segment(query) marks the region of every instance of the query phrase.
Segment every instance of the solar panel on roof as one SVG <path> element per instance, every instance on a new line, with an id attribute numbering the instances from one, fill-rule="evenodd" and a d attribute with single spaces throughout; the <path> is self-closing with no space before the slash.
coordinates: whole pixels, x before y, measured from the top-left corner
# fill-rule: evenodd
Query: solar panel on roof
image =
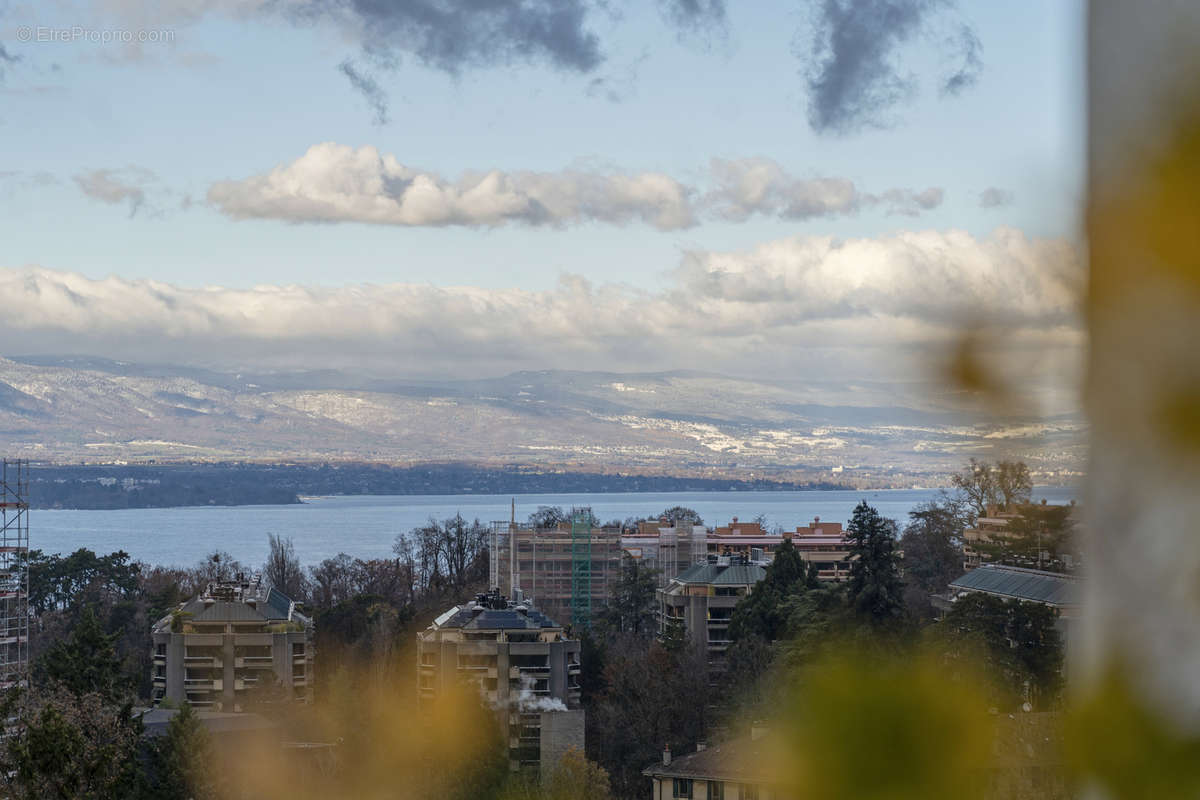
<path id="1" fill-rule="evenodd" d="M 951 583 L 951 587 L 959 589 L 985 592 L 1025 600 L 1057 605 L 1076 603 L 1076 582 L 1072 577 L 997 565 L 985 565 L 965 574 Z"/>

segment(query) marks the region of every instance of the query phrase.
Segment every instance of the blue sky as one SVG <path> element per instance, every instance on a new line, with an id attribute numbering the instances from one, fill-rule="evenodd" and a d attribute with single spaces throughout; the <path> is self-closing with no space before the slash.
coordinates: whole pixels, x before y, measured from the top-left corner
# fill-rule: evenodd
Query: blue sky
<path id="1" fill-rule="evenodd" d="M 894 111 L 895 126 L 846 136 L 819 135 L 806 125 L 802 49 L 807 20 L 804 4 L 732 4 L 727 39 L 679 41 L 650 3 L 623 7 L 620 19 L 596 18 L 609 58 L 595 73 L 623 95 L 619 103 L 587 92 L 590 77 L 534 65 L 474 69 L 455 78 L 408 57 L 396 72 L 371 70 L 391 98 L 390 124 L 375 125 L 366 104 L 336 67 L 344 58 L 359 58 L 355 44 L 327 27 L 298 28 L 273 18 L 246 22 L 213 16 L 188 24 L 173 19 L 162 25 L 175 31 L 174 44 L 146 44 L 140 58 L 127 58 L 118 44 L 15 42 L 15 25 L 135 25 L 133 18 L 67 9 L 54 14 L 10 8 L 0 31 L 20 61 L 6 71 L 0 117 L 6 170 L 50 173 L 58 183 L 3 193 L 0 230 L 6 266 L 37 264 L 98 277 L 110 274 L 158 279 L 181 285 L 414 281 L 539 289 L 552 285 L 563 271 L 657 288 L 685 249 L 732 250 L 795 234 L 870 236 L 906 228 L 961 228 L 980 235 L 1003 223 L 1039 236 L 1073 235 L 1081 180 L 1081 9 L 1078 3 L 980 3 L 960 8 L 983 42 L 983 72 L 977 85 L 957 97 L 940 99 L 933 84 L 939 57 L 925 41 L 901 49 L 905 67 L 922 79 L 919 96 Z M 268 220 L 230 221 L 201 202 L 212 181 L 251 176 L 300 157 L 310 145 L 325 141 L 376 147 L 410 165 L 456 177 L 463 169 L 556 170 L 580 164 L 665 172 L 682 180 L 703 173 L 712 157 L 767 156 L 797 175 L 842 175 L 876 192 L 894 186 L 945 187 L 946 202 L 917 220 L 872 209 L 838 218 L 712 222 L 678 232 L 590 223 L 563 229 L 497 228 L 400 228 L 354 224 L 297 224 Z M 84 170 L 132 165 L 152 170 L 164 193 L 149 200 L 159 214 L 97 203 L 83 196 L 69 177 Z M 978 193 L 993 185 L 1013 192 L 1012 206 L 982 210 Z M 186 212 L 178 208 L 184 194 L 196 201 Z"/>
<path id="2" fill-rule="evenodd" d="M 259 0 L 188 0 L 158 4 L 127 0 L 64 0 L 58 4 L 0 3 L 0 283 L 22 314 L 0 322 L 8 353 L 65 352 L 239 366 L 294 363 L 311 343 L 344 362 L 368 361 L 388 374 L 429 374 L 431 360 L 459 375 L 479 370 L 479 350 L 503 351 L 505 369 L 588 366 L 618 369 L 715 368 L 752 376 L 810 368 L 847 377 L 904 373 L 895 348 L 916 352 L 948 340 L 975 309 L 1001 305 L 1025 353 L 1078 355 L 1081 339 L 1069 293 L 1078 278 L 1077 228 L 1083 176 L 1083 3 L 926 3 L 921 0 L 835 0 L 706 4 L 725 11 L 724 24 L 695 33 L 669 25 L 661 10 L 677 0 L 648 3 L 563 0 L 557 7 L 587 9 L 585 30 L 597 37 L 604 62 L 581 70 L 554 66 L 552 58 L 466 64 L 454 74 L 425 64 L 403 37 L 384 39 L 397 63 L 388 68 L 363 52 L 375 32 L 338 4 L 346 19 L 312 14 L 301 23 Z M 817 132 L 810 123 L 813 25 L 832 9 L 848 12 L 885 6 L 907 9 L 921 24 L 884 59 L 915 91 L 875 111 L 887 124 Z M 483 213 L 459 196 L 452 211 L 402 221 L 394 186 L 408 186 L 388 157 L 448 193 L 465 193 L 478 180 L 463 173 L 494 171 L 509 192 L 488 195 Z M 131 48 L 111 43 L 22 41 L 28 31 L 76 26 L 97 30 L 168 30 L 174 41 Z M 774 171 L 768 199 L 721 194 L 714 159 L 725 159 L 744 177 L 756 163 Z M 981 45 L 981 70 L 963 92 L 942 97 L 938 82 L 960 65 L 952 38 L 969 29 Z M 389 121 L 383 125 L 338 67 L 347 61 L 386 92 Z M 688 223 L 651 223 L 671 197 L 621 187 L 625 178 L 676 191 Z M 471 318 L 471 329 L 450 335 L 431 320 L 453 313 Z M 829 213 L 788 212 L 786 205 L 816 192 Z M 312 10 L 334 0 L 283 0 L 282 7 Z M 982 208 L 979 195 L 989 188 L 1012 201 Z M 322 143 L 341 145 L 339 160 L 314 156 Z M 549 0 L 505 0 L 501 5 L 534 10 Z M 363 173 L 347 177 L 350 153 L 367 161 Z M 360 221 L 382 203 L 382 225 Z M 310 321 L 352 317 L 345 329 Z M 348 181 L 348 196 L 329 199 L 327 191 Z M 462 7 L 464 0 L 434 0 L 440 8 Z M 1061 371 L 1056 355 L 1041 368 Z M 640 322 L 610 329 L 611 319 Z"/>

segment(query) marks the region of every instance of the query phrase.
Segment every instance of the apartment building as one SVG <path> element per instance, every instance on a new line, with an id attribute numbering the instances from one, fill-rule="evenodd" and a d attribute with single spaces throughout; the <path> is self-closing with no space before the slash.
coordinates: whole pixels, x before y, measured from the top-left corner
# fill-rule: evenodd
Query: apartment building
<path id="1" fill-rule="evenodd" d="M 783 536 L 790 539 L 802 558 L 807 562 L 816 564 L 818 569 L 818 577 L 823 580 L 840 580 L 848 578 L 850 553 L 852 545 L 846 536 L 841 522 L 823 522 L 817 516 L 809 526 L 797 526 L 794 532 L 785 532 Z"/>
<path id="2" fill-rule="evenodd" d="M 580 641 L 566 637 L 563 627 L 519 598 L 515 603 L 496 590 L 442 613 L 417 639 L 418 691 L 421 705 L 427 707 L 447 688 L 462 681 L 474 682 L 497 714 L 509 737 L 510 769 L 552 767 L 570 747 L 584 748 L 584 713 L 580 707 Z"/>
<path id="3" fill-rule="evenodd" d="M 809 526 L 799 526 L 793 531 L 784 531 L 780 534 L 767 532 L 758 521 L 742 522 L 735 516 L 728 525 L 715 527 L 707 537 L 706 550 L 708 555 L 725 556 L 738 556 L 753 562 L 770 561 L 776 549 L 786 540 L 790 540 L 805 560 L 818 564 L 820 578 L 827 580 L 839 580 L 846 577 L 849 567 L 848 559 L 851 546 L 840 522 L 822 522 L 818 516 Z"/>
<path id="4" fill-rule="evenodd" d="M 622 535 L 619 527 L 591 527 L 583 541 L 573 538 L 570 521 L 553 528 L 542 528 L 505 524 L 494 525 L 491 540 L 491 585 L 509 596 L 521 596 L 530 600 L 539 610 L 553 619 L 569 622 L 572 618 L 572 599 L 577 580 L 586 588 L 582 597 L 584 605 L 594 613 L 605 606 L 611 593 L 611 586 L 620 574 L 622 553 Z M 575 573 L 578 564 L 581 569 L 578 578 Z"/>
<path id="5" fill-rule="evenodd" d="M 981 551 L 981 545 L 1011 541 L 1015 534 L 1014 529 L 1019 529 L 1026 517 L 1037 519 L 1036 515 L 1047 511 L 1060 513 L 1069 526 L 1075 511 L 1074 501 L 1069 506 L 1053 505 L 1046 506 L 1044 499 L 1040 505 L 1025 504 L 1006 509 L 999 506 L 987 506 L 986 514 L 976 518 L 974 527 L 965 529 L 963 535 L 964 570 L 976 569 L 989 560 L 988 554 Z M 1053 557 L 1051 553 L 1047 552 L 1029 556 L 1020 566 L 1039 567 L 1049 564 Z M 1069 571 L 1079 566 L 1071 554 L 1063 553 L 1058 556 L 1062 563 L 1057 566 Z M 1051 537 L 1047 536 L 1047 546 Z"/>
<path id="6" fill-rule="evenodd" d="M 673 523 L 664 518 L 659 520 L 641 520 L 635 529 L 626 531 L 622 536 L 621 545 L 625 556 L 636 561 L 644 567 L 658 571 L 659 588 L 665 588 L 671 579 L 692 566 L 706 560 L 707 554 L 708 529 L 704 526 L 684 523 Z"/>
<path id="7" fill-rule="evenodd" d="M 252 698 L 308 702 L 311 698 L 313 654 L 311 620 L 297 610 L 295 602 L 256 575 L 251 579 L 213 582 L 198 596 L 181 604 L 152 627 L 152 692 L 155 705 L 166 699 L 177 704 L 186 701 L 198 709 L 240 713 Z"/>
<path id="8" fill-rule="evenodd" d="M 709 664 L 715 672 L 724 669 L 725 652 L 729 645 L 728 628 L 733 611 L 740 599 L 748 594 L 765 575 L 765 567 L 760 563 L 751 563 L 741 555 L 728 556 L 710 556 L 705 563 L 693 565 L 670 580 L 667 587 L 658 591 L 658 618 L 660 635 L 666 635 L 670 627 L 682 625 L 689 642 L 698 649 L 706 653 Z"/>

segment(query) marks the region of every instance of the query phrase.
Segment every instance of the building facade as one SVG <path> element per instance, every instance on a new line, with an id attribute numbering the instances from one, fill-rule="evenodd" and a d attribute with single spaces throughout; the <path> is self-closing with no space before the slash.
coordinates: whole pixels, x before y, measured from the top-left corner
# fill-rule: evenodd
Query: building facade
<path id="1" fill-rule="evenodd" d="M 848 575 L 850 564 L 850 553 L 852 546 L 840 522 L 822 522 L 818 516 L 809 526 L 797 526 L 795 532 L 784 532 L 784 537 L 789 538 L 804 560 L 817 566 L 818 576 L 821 580 L 835 581 L 845 579 Z"/>
<path id="2" fill-rule="evenodd" d="M 693 647 L 704 653 L 713 672 L 723 670 L 726 650 L 730 644 L 728 630 L 733 611 L 740 599 L 753 591 L 754 587 L 765 575 L 765 568 L 760 564 L 752 564 L 742 557 L 736 556 L 712 556 L 703 563 L 694 565 L 671 579 L 666 587 L 657 591 L 659 636 L 668 636 L 672 627 L 682 626 L 688 641 Z"/>
<path id="3" fill-rule="evenodd" d="M 1050 551 L 1050 543 L 1056 534 L 1046 529 L 1044 515 L 1048 511 L 1058 513 L 1068 528 L 1073 524 L 1072 518 L 1075 513 L 1075 507 L 1073 502 L 1067 506 L 1046 504 L 1044 499 L 1041 504 L 1023 504 L 1007 509 L 996 506 L 988 506 L 984 515 L 977 517 L 974 526 L 963 531 L 964 570 L 976 569 L 991 560 L 991 555 L 985 551 L 987 545 L 1011 542 L 1023 531 L 1028 533 L 1029 529 L 1046 531 L 1045 546 L 1039 541 L 1036 554 L 1027 554 L 1017 566 L 1036 567 L 1049 566 L 1055 556 Z M 1063 569 L 1070 571 L 1078 566 L 1071 553 L 1058 554 Z M 1039 516 L 1043 516 L 1042 521 L 1037 521 Z"/>
<path id="4" fill-rule="evenodd" d="M 818 517 L 809 526 L 798 526 L 794 532 L 770 533 L 757 522 L 742 522 L 735 516 L 729 525 L 715 527 L 707 537 L 706 550 L 708 555 L 727 556 L 739 556 L 753 562 L 770 561 L 778 547 L 786 540 L 790 540 L 805 560 L 817 564 L 820 578 L 824 580 L 839 580 L 845 578 L 849 568 L 850 543 L 840 522 L 822 522 Z"/>
<path id="5" fill-rule="evenodd" d="M 743 522 L 734 516 L 730 523 L 710 529 L 703 525 L 672 523 L 665 519 L 640 521 L 635 528 L 591 527 L 587 543 L 587 569 L 582 578 L 576 574 L 580 544 L 572 534 L 570 521 L 553 528 L 536 528 L 508 523 L 494 523 L 490 540 L 491 566 L 490 584 L 509 596 L 523 595 L 550 617 L 566 622 L 573 618 L 573 589 L 581 583 L 587 587 L 585 602 L 593 614 L 604 607 L 621 572 L 623 557 L 658 572 L 658 588 L 666 591 L 672 580 L 692 567 L 712 559 L 740 558 L 747 563 L 768 563 L 782 542 L 790 539 L 805 560 L 816 563 L 822 580 L 842 580 L 848 575 L 850 546 L 841 523 L 814 520 L 810 525 L 779 533 L 768 533 L 758 521 Z"/>
<path id="6" fill-rule="evenodd" d="M 665 519 L 655 521 L 645 520 L 638 522 L 636 529 L 627 531 L 622 535 L 621 544 L 624 555 L 646 568 L 656 570 L 658 574 L 658 588 L 665 588 L 671 579 L 692 566 L 705 561 L 708 554 L 708 530 L 705 526 L 682 523 L 672 523 Z"/>
<path id="7" fill-rule="evenodd" d="M 617 527 L 589 527 L 586 541 L 580 542 L 572 535 L 571 524 L 567 522 L 553 528 L 539 528 L 503 523 L 493 525 L 490 547 L 492 556 L 490 585 L 510 597 L 521 596 L 530 600 L 542 612 L 555 620 L 570 621 L 573 615 L 572 600 L 576 583 L 583 583 L 585 604 L 594 614 L 607 604 L 612 584 L 620 574 L 622 553 L 621 529 Z M 576 567 L 581 547 L 586 549 L 586 571 L 576 575 Z"/>
<path id="8" fill-rule="evenodd" d="M 570 747 L 584 748 L 584 713 L 580 707 L 580 641 L 566 637 L 563 627 L 525 602 L 511 602 L 497 590 L 446 611 L 417 636 L 418 692 L 421 705 L 427 708 L 452 686 L 468 681 L 475 683 L 490 706 L 495 709 L 508 735 L 511 769 L 552 767 Z"/>
<path id="9" fill-rule="evenodd" d="M 186 702 L 201 710 L 240 712 L 253 696 L 308 702 L 311 698 L 313 655 L 311 621 L 297 610 L 295 602 L 257 576 L 249 580 L 242 579 L 210 583 L 202 594 L 183 603 L 152 627 L 152 692 L 155 705 L 166 699 L 176 704 Z"/>
<path id="10" fill-rule="evenodd" d="M 669 749 L 664 751 L 662 761 L 643 770 L 643 774 L 652 779 L 651 799 L 657 800 L 776 800 L 780 795 L 774 785 L 775 779 L 773 765 L 777 765 L 778 754 L 770 748 L 766 731 L 757 728 L 751 735 L 710 747 L 701 747 L 695 752 L 673 758 Z"/>

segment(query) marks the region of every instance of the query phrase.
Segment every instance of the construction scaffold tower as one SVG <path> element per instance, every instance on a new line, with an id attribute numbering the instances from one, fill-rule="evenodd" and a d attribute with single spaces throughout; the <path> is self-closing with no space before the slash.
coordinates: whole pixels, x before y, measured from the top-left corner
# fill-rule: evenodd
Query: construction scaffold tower
<path id="1" fill-rule="evenodd" d="M 29 541 L 28 508 L 29 467 L 27 461 L 5 459 L 0 470 L 0 578 L 0 689 L 28 685 L 29 649 L 28 579 L 27 558 Z"/>
<path id="2" fill-rule="evenodd" d="M 577 628 L 589 628 L 591 623 L 592 573 L 592 522 L 593 516 L 590 508 L 573 508 L 570 516 L 572 564 L 571 623 Z"/>

